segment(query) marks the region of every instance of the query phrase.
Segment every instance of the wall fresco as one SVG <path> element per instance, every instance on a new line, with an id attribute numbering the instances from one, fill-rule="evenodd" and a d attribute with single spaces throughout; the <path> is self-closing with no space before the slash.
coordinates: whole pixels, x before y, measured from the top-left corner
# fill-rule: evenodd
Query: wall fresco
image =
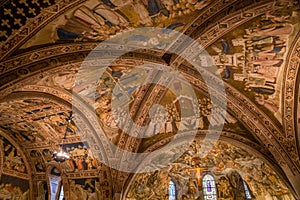
<path id="1" fill-rule="evenodd" d="M 24 180 L 13 177 L 7 176 L 8 175 L 3 175 L 1 176 L 0 187 L 0 199 L 6 199 L 25 200 L 29 200 L 29 182 Z"/>
<path id="2" fill-rule="evenodd" d="M 96 200 L 101 198 L 102 197 L 100 189 L 99 180 L 96 178 L 91 178 L 87 179 L 79 179 L 69 180 L 70 192 L 70 199 L 79 200 L 83 199 L 90 200 Z"/>
<path id="3" fill-rule="evenodd" d="M 16 172 L 27 174 L 27 170 L 23 159 L 21 156 L 20 151 L 16 149 L 16 147 L 12 144 L 5 138 L 2 136 L 0 136 L 0 148 L 3 148 L 4 154 L 4 158 L 3 165 L 4 169 L 10 170 L 11 173 Z"/>
<path id="4" fill-rule="evenodd" d="M 276 173 L 265 163 L 260 159 L 253 155 L 249 152 L 225 142 L 218 141 L 208 155 L 202 158 L 198 156 L 202 145 L 198 139 L 186 149 L 184 154 L 176 161 L 160 171 L 145 173 L 136 175 L 131 185 L 128 193 L 126 199 L 130 200 L 145 199 L 168 199 L 168 189 L 170 180 L 176 181 L 178 199 L 201 199 L 203 194 L 201 180 L 204 174 L 211 173 L 215 178 L 218 189 L 218 199 L 226 200 L 239 199 L 246 199 L 246 197 L 242 198 L 238 198 L 241 194 L 240 187 L 237 183 L 240 175 L 249 187 L 252 196 L 256 199 L 294 199 L 292 195 Z"/>
<path id="5" fill-rule="evenodd" d="M 75 171 L 88 170 L 99 169 L 100 165 L 99 161 L 94 157 L 89 149 L 90 149 L 89 145 L 87 143 L 83 142 L 78 142 L 80 143 L 66 144 L 63 146 L 63 150 L 69 154 L 71 158 L 67 160 L 64 164 L 65 167 L 67 171 L 71 172 Z"/>

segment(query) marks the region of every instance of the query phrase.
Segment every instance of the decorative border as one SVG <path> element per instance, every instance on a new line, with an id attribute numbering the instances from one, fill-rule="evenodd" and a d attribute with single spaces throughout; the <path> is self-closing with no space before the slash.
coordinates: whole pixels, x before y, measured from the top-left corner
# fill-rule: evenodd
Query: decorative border
<path id="1" fill-rule="evenodd" d="M 4 152 L 3 145 L 0 145 L 0 181 L 3 173 L 4 156 L 5 155 Z"/>
<path id="2" fill-rule="evenodd" d="M 283 143 L 287 148 L 298 153 L 294 155 L 294 159 L 298 160 L 298 164 L 300 167 L 300 161 L 299 154 L 300 148 L 297 144 L 297 138 L 300 139 L 300 137 L 297 129 L 297 125 L 295 122 L 299 116 L 297 116 L 297 104 L 300 105 L 300 100 L 297 96 L 298 93 L 297 90 L 299 87 L 299 81 L 300 81 L 299 77 L 300 71 L 299 72 L 300 60 L 300 31 L 296 37 L 290 49 L 287 59 L 288 61 L 285 68 L 284 75 L 283 85 L 282 89 L 283 91 L 282 95 L 283 103 L 283 116 L 285 116 L 283 121 L 285 134 L 286 134 Z"/>

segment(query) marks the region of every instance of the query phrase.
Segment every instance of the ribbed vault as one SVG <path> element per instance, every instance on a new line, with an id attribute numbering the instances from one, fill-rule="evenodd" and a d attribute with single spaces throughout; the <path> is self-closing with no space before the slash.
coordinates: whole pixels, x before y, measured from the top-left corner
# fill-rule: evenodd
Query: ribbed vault
<path id="1" fill-rule="evenodd" d="M 138 23 L 131 18 L 130 23 L 124 22 L 125 8 L 109 6 L 107 2 L 94 7 L 95 0 L 86 1 L 52 1 L 34 18 L 26 18 L 26 22 L 13 35 L 7 36 L 1 44 L 0 81 L 0 134 L 6 146 L 0 148 L 0 176 L 12 175 L 28 182 L 31 198 L 39 196 L 39 192 L 32 190 L 48 178 L 50 168 L 56 166 L 67 180 L 63 184 L 71 188 L 74 180 L 85 179 L 101 185 L 101 199 L 125 198 L 139 175 L 135 175 L 111 169 L 98 161 L 116 157 L 116 154 L 99 135 L 99 130 L 92 125 L 99 123 L 109 140 L 121 149 L 132 152 L 152 152 L 168 144 L 172 137 L 176 132 L 176 120 L 170 120 L 171 128 L 166 123 L 164 130 L 145 139 L 132 137 L 118 127 L 111 118 L 113 114 L 109 106 L 111 100 L 105 99 L 123 75 L 135 67 L 144 64 L 151 65 L 158 64 L 167 66 L 181 73 L 191 85 L 196 94 L 203 115 L 198 135 L 201 139 L 206 134 L 207 124 L 211 124 L 209 105 L 210 100 L 206 85 L 201 76 L 194 67 L 180 56 L 165 51 L 154 49 L 149 50 L 141 49 L 124 55 L 113 62 L 100 79 L 106 80 L 109 86 L 98 84 L 101 95 L 94 110 L 91 99 L 79 97 L 78 93 L 86 90 L 75 82 L 82 63 L 89 53 L 104 39 L 131 28 L 155 25 L 179 30 L 195 40 L 207 50 L 214 60 L 224 81 L 227 105 L 226 120 L 220 139 L 235 146 L 241 146 L 270 166 L 296 199 L 300 198 L 299 123 L 299 97 L 300 29 L 298 4 L 287 1 L 219 1 L 195 2 L 185 5 L 166 7 L 150 18 L 146 17 Z M 160 104 L 176 111 L 175 97 L 165 88 L 158 85 L 146 85 L 135 90 L 130 107 L 131 118 L 139 124 L 150 124 L 148 114 L 152 104 Z M 51 160 L 51 153 L 63 144 L 74 154 L 74 160 L 79 162 L 84 157 L 86 164 L 81 170 L 72 168 L 72 164 L 65 163 L 58 165 Z M 87 25 L 88 21 L 84 14 L 89 11 L 114 13 L 119 21 L 107 20 L 106 24 L 101 25 L 97 34 L 94 29 Z M 20 173 L 17 169 L 6 170 L 2 165 L 11 150 L 6 150 L 8 143 L 19 151 L 20 162 L 26 166 L 27 173 Z M 212 80 L 216 82 L 221 80 L 214 74 L 203 68 L 202 75 L 206 74 Z M 184 45 L 175 39 L 168 48 L 179 49 Z M 273 44 L 272 52 L 265 53 L 267 45 L 263 46 L 265 41 Z M 50 38 L 49 30 L 54 31 L 55 39 L 42 39 L 43 34 Z M 78 113 L 72 123 L 67 122 L 71 112 Z M 156 78 L 150 68 L 148 73 L 143 76 Z M 265 52 L 264 56 L 254 49 L 252 58 L 251 49 L 256 48 Z M 273 76 L 266 74 L 264 70 L 270 73 L 275 69 L 279 71 Z M 127 160 L 126 156 L 117 161 L 121 165 Z M 141 38 L 142 42 L 147 43 L 151 39 Z M 77 154 L 74 149 L 87 153 Z M 86 23 L 79 23 L 78 19 L 84 19 Z M 184 23 L 184 16 L 188 17 L 189 21 Z M 265 63 L 270 60 L 275 60 L 273 64 Z M 3 10 L 9 3 L 3 3 Z M 129 9 L 137 9 L 135 4 Z M 220 95 L 219 91 L 214 91 L 216 95 Z M 251 72 L 249 65 L 256 72 Z M 63 139 L 66 130 L 67 138 Z M 110 27 L 106 32 L 102 29 Z M 179 16 L 179 11 L 185 14 Z M 101 60 L 104 64 L 108 60 Z"/>

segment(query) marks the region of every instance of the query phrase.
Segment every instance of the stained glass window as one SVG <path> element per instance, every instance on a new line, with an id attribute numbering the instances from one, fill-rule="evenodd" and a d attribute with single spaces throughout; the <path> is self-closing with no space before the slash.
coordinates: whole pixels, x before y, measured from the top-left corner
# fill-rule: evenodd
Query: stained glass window
<path id="1" fill-rule="evenodd" d="M 169 184 L 169 200 L 176 200 L 176 188 L 175 183 L 171 180 Z"/>
<path id="2" fill-rule="evenodd" d="M 64 195 L 63 186 L 61 186 L 59 198 L 59 200 L 63 200 L 64 199 Z"/>
<path id="3" fill-rule="evenodd" d="M 58 190 L 58 186 L 59 182 L 56 178 L 52 178 L 51 176 L 50 181 L 51 196 L 51 200 L 55 200 L 56 194 Z"/>
<path id="4" fill-rule="evenodd" d="M 252 198 L 247 184 L 245 181 L 243 181 L 244 187 L 246 198 L 247 199 L 251 199 Z"/>
<path id="5" fill-rule="evenodd" d="M 203 193 L 204 195 L 204 200 L 217 200 L 217 194 L 215 181 L 213 176 L 209 174 L 205 174 L 202 180 Z"/>

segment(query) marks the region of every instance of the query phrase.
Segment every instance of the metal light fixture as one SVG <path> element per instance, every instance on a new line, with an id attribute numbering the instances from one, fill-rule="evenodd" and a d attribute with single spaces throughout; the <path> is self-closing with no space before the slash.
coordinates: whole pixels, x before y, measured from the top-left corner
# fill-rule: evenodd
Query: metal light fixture
<path id="1" fill-rule="evenodd" d="M 53 152 L 52 157 L 56 162 L 63 162 L 69 159 L 70 157 L 67 153 L 63 151 L 63 148 L 64 144 L 62 144 L 59 152 L 55 151 Z M 63 139 L 64 140 L 66 139 L 66 135 L 68 128 L 71 123 L 72 116 L 72 112 L 71 112 L 69 117 L 67 119 L 67 125 L 65 133 Z"/>
<path id="2" fill-rule="evenodd" d="M 57 162 L 63 162 L 69 159 L 69 155 L 65 152 L 62 151 L 62 150 L 59 152 L 53 152 L 53 156 L 52 154 L 53 159 Z"/>

